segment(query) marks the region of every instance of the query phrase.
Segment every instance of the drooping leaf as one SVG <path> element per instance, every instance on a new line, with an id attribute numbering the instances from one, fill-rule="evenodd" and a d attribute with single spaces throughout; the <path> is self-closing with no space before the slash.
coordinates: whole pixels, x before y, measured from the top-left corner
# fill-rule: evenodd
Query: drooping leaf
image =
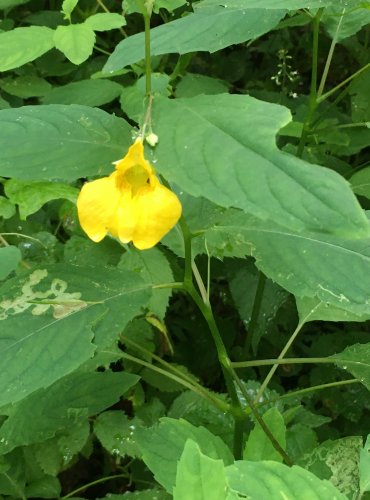
<path id="1" fill-rule="evenodd" d="M 226 467 L 226 475 L 229 486 L 236 492 L 246 497 L 251 500 L 276 500 L 277 494 L 282 498 L 292 500 L 302 497 L 302 492 L 307 499 L 315 498 L 317 500 L 347 500 L 347 497 L 338 491 L 329 481 L 321 480 L 311 473 L 302 468 L 297 466 L 290 467 L 273 461 L 257 462 L 238 461 L 233 465 Z"/>
<path id="2" fill-rule="evenodd" d="M 256 260 L 256 265 L 265 275 L 296 296 L 312 298 L 358 315 L 368 315 L 370 311 L 369 291 L 370 287 L 370 239 L 347 240 L 340 237 L 308 232 L 299 233 L 270 223 L 266 223 L 242 213 L 228 212 L 219 223 L 205 233 L 206 241 L 210 240 L 210 245 L 217 246 L 227 245 L 229 239 L 237 240 L 241 246 L 249 247 L 249 252 Z"/>
<path id="3" fill-rule="evenodd" d="M 249 96 L 229 95 L 224 94 L 216 96 L 201 96 L 185 99 L 169 100 L 158 98 L 155 104 L 153 117 L 160 140 L 155 151 L 158 171 L 193 196 L 202 196 L 222 206 L 240 208 L 262 219 L 268 219 L 283 226 L 302 231 L 303 229 L 358 238 L 370 235 L 370 224 L 345 180 L 333 171 L 307 163 L 278 149 L 275 137 L 279 129 L 290 121 L 290 113 L 287 108 L 257 100 Z"/>
<path id="4" fill-rule="evenodd" d="M 227 487 L 225 472 L 225 467 L 223 461 L 219 459 L 213 459 L 202 453 L 200 448 L 195 441 L 188 439 L 185 444 L 183 452 L 178 463 L 176 475 L 176 483 L 173 490 L 174 500 L 187 500 L 190 498 L 193 500 L 206 500 L 212 497 L 212 500 L 225 500 L 225 495 Z"/>
<path id="5" fill-rule="evenodd" d="M 13 407 L 9 417 L 0 429 L 0 454 L 4 454 L 19 446 L 40 442 L 52 437 L 59 431 L 68 427 L 79 420 L 96 414 L 116 403 L 125 392 L 138 382 L 139 376 L 127 373 L 115 373 L 107 371 L 102 373 L 84 373 L 72 374 L 56 382 L 46 389 L 41 389 L 35 392 Z"/>
<path id="6" fill-rule="evenodd" d="M 22 258 L 20 250 L 15 246 L 9 245 L 10 246 L 0 247 L 0 280 L 4 280 L 10 273 L 16 269 L 18 265 Z"/>
<path id="7" fill-rule="evenodd" d="M 92 53 L 95 41 L 95 34 L 92 28 L 85 24 L 72 24 L 65 26 L 58 26 L 54 34 L 53 40 L 56 48 L 62 52 L 72 63 L 78 65 L 84 62 Z"/>
<path id="8" fill-rule="evenodd" d="M 44 266 L 9 281 L 1 286 L 0 309 L 1 330 L 0 337 L 0 368 L 3 373 L 0 384 L 0 406 L 19 401 L 38 389 L 47 387 L 80 366 L 92 357 L 96 347 L 92 342 L 95 333 L 95 341 L 98 346 L 102 343 L 99 336 L 105 334 L 105 342 L 112 344 L 126 324 L 146 306 L 150 296 L 149 289 L 137 275 L 109 268 L 73 266 L 69 265 Z M 104 324 L 105 329 L 100 325 L 99 320 Z"/>
<path id="9" fill-rule="evenodd" d="M 95 31 L 105 31 L 122 27 L 126 24 L 125 18 L 121 15 L 116 13 L 99 13 L 91 16 L 87 18 L 84 24 L 88 26 Z"/>
<path id="10" fill-rule="evenodd" d="M 283 460 L 282 456 L 276 450 L 260 425 L 257 423 L 249 435 L 246 443 L 243 455 L 243 459 L 252 461 L 271 460 L 282 462 Z M 283 416 L 276 407 L 272 407 L 264 414 L 262 418 L 276 440 L 285 451 L 286 448 L 286 429 Z"/>
<path id="11" fill-rule="evenodd" d="M 43 180 L 47 179 L 72 180 L 89 175 L 97 175 L 113 171 L 112 162 L 121 158 L 131 143 L 131 128 L 126 121 L 109 114 L 99 109 L 75 105 L 47 105 L 43 106 L 28 106 L 0 111 L 0 125 L 1 129 L 0 142 L 1 151 L 0 160 L 0 175 L 22 179 Z M 21 143 L 23 148 L 18 148 Z"/>
<path id="12" fill-rule="evenodd" d="M 265 11 L 267 9 L 257 9 L 246 12 L 244 8 L 227 9 L 218 5 L 208 9 L 204 9 L 151 30 L 151 55 L 159 55 L 174 52 L 181 54 L 198 51 L 214 52 L 230 45 L 243 42 L 260 36 L 274 28 L 286 12 L 282 10 Z M 129 37 L 119 43 L 103 69 L 107 73 L 115 71 L 140 60 L 144 58 L 144 32 Z"/>
<path id="13" fill-rule="evenodd" d="M 163 485 L 170 494 L 176 481 L 176 474 L 177 462 L 180 458 L 187 440 L 192 439 L 199 447 L 202 453 L 213 459 L 222 459 L 226 465 L 232 463 L 233 459 L 229 449 L 220 438 L 215 436 L 203 427 L 196 427 L 181 419 L 177 420 L 168 418 L 162 418 L 157 426 L 147 429 L 139 430 L 137 434 L 137 441 L 142 453 L 144 462 L 154 474 L 158 482 Z"/>
<path id="14" fill-rule="evenodd" d="M 122 86 L 114 82 L 102 79 L 96 80 L 89 79 L 91 80 L 81 80 L 77 82 L 72 82 L 60 87 L 54 87 L 44 95 L 42 100 L 43 104 L 75 104 L 94 107 L 95 106 L 100 106 L 109 103 L 120 95 L 122 91 Z"/>
<path id="15" fill-rule="evenodd" d="M 336 365 L 352 374 L 354 377 L 358 378 L 365 387 L 370 391 L 370 344 L 356 344 L 346 348 L 340 353 L 329 356 L 329 359 L 333 359 Z"/>
<path id="16" fill-rule="evenodd" d="M 31 214 L 39 210 L 43 205 L 49 201 L 62 198 L 75 202 L 79 191 L 75 188 L 66 184 L 45 182 L 40 182 L 20 181 L 15 179 L 11 179 L 5 182 L 5 192 L 11 202 L 19 206 L 20 217 L 23 221 Z"/>
<path id="17" fill-rule="evenodd" d="M 335 3 L 324 10 L 324 14 L 322 18 L 323 23 L 327 31 L 331 37 L 341 41 L 357 33 L 364 26 L 370 22 L 370 11 L 367 4 L 358 0 L 344 0 L 337 4 Z"/>
<path id="18" fill-rule="evenodd" d="M 7 71 L 16 68 L 37 58 L 54 47 L 53 37 L 54 31 L 46 27 L 30 26 L 32 27 L 22 27 L 6 32 L 0 33 L 0 71 Z"/>

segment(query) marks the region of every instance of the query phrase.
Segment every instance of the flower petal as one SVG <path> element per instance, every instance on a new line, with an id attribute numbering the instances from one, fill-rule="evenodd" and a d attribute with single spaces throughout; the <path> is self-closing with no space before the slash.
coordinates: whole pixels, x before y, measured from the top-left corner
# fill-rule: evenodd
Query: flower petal
<path id="1" fill-rule="evenodd" d="M 116 171 L 108 177 L 105 177 L 85 184 L 82 188 L 77 201 L 78 214 L 81 226 L 86 233 L 93 241 L 98 242 L 102 240 L 106 235 L 108 231 L 114 234 L 114 227 L 121 194 L 116 185 Z"/>
<path id="2" fill-rule="evenodd" d="M 153 173 L 153 169 L 149 162 L 145 159 L 144 154 L 144 147 L 141 138 L 137 138 L 135 143 L 131 145 L 127 153 L 123 159 L 115 162 L 116 168 L 122 175 L 128 170 L 133 167 L 137 166 L 141 166 L 149 175 Z"/>
<path id="3" fill-rule="evenodd" d="M 181 215 L 182 207 L 176 195 L 164 186 L 158 183 L 155 188 L 149 188 L 136 197 L 132 201 L 133 205 L 131 208 L 133 214 L 135 214 L 136 223 L 132 238 L 134 245 L 139 249 L 147 249 L 152 247 L 157 244 L 160 240 L 177 222 Z M 118 231 L 119 239 L 125 231 L 125 218 L 123 218 Z"/>

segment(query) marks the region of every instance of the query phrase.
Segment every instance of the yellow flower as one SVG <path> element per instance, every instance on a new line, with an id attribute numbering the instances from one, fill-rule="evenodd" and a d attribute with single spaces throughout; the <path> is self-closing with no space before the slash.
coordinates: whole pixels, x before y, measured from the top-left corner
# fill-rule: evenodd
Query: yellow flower
<path id="1" fill-rule="evenodd" d="M 116 169 L 111 175 L 85 184 L 82 188 L 77 201 L 77 206 L 80 224 L 89 237 L 95 242 L 99 242 L 109 233 L 124 243 L 132 242 L 138 249 L 147 249 L 153 247 L 177 222 L 181 215 L 181 205 L 175 194 L 160 183 L 151 165 L 144 157 L 144 147 L 140 137 L 129 149 L 125 157 L 115 163 Z"/>

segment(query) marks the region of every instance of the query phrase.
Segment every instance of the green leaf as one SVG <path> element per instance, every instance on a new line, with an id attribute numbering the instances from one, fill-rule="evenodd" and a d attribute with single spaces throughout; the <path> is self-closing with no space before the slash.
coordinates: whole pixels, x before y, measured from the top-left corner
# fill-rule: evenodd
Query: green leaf
<path id="1" fill-rule="evenodd" d="M 169 50 L 176 53 L 183 54 L 191 52 L 202 51 L 214 52 L 230 45 L 240 43 L 252 39 L 257 38 L 275 27 L 286 12 L 277 10 L 271 11 L 264 9 L 256 9 L 246 13 L 244 8 L 228 9 L 218 6 L 213 8 L 205 9 L 168 23 L 151 30 L 151 55 L 158 55 L 167 54 Z M 119 43 L 105 65 L 103 71 L 109 73 L 136 62 L 144 58 L 144 32 L 129 37 Z"/>
<path id="2" fill-rule="evenodd" d="M 349 240 L 334 236 L 327 236 L 321 233 L 302 232 L 298 233 L 273 224 L 263 222 L 240 212 L 233 214 L 230 210 L 219 223 L 205 233 L 206 240 L 212 246 L 226 244 L 229 238 L 238 241 L 240 246 L 249 247 L 251 255 L 255 257 L 257 267 L 268 277 L 293 294 L 300 297 L 309 297 L 318 299 L 317 307 L 322 302 L 358 315 L 368 315 L 370 311 L 369 291 L 370 287 L 370 239 L 356 240 Z"/>
<path id="3" fill-rule="evenodd" d="M 100 79 L 102 80 L 81 80 L 77 82 L 72 82 L 60 87 L 55 87 L 45 93 L 42 100 L 43 104 L 75 104 L 94 107 L 95 106 L 100 106 L 109 103 L 120 95 L 122 91 L 122 86 L 114 82 Z"/>
<path id="4" fill-rule="evenodd" d="M 3 373 L 0 383 L 0 406 L 19 401 L 38 389 L 48 386 L 76 369 L 92 357 L 96 347 L 92 343 L 93 336 L 97 345 L 102 344 L 101 335 L 110 346 L 127 323 L 133 319 L 147 303 L 150 297 L 149 288 L 134 274 L 100 266 L 96 267 L 82 267 L 69 265 L 46 265 L 27 274 L 10 280 L 1 287 L 0 308 L 1 331 L 0 338 L 0 369 Z"/>
<path id="5" fill-rule="evenodd" d="M 84 24 L 72 24 L 65 26 L 58 26 L 54 34 L 54 41 L 55 47 L 59 50 L 74 64 L 78 65 L 84 62 L 92 53 L 95 41 L 95 34 L 91 27 Z"/>
<path id="6" fill-rule="evenodd" d="M 271 442 L 260 425 L 256 423 L 255 427 L 250 433 L 246 443 L 243 455 L 244 460 L 258 461 L 265 460 L 273 460 L 279 462 L 283 461 L 282 457 L 273 446 Z M 264 421 L 276 440 L 285 451 L 286 448 L 286 429 L 283 416 L 276 407 L 272 407 L 263 416 Z"/>
<path id="7" fill-rule="evenodd" d="M 314 166 L 276 148 L 276 135 L 279 129 L 291 120 L 290 110 L 281 106 L 260 101 L 248 96 L 222 94 L 217 96 L 199 96 L 194 98 L 170 100 L 158 98 L 154 104 L 154 114 L 155 130 L 160 139 L 154 154 L 158 160 L 156 167 L 159 172 L 193 196 L 202 196 L 224 207 L 238 207 L 262 219 L 268 219 L 283 226 L 300 231 L 307 230 L 336 234 L 357 238 L 370 235 L 370 224 L 345 180 L 335 172 L 322 167 Z"/>
<path id="8" fill-rule="evenodd" d="M 296 297 L 297 308 L 300 320 L 309 322 L 318 320 L 323 321 L 341 321 L 361 322 L 370 319 L 370 312 L 363 314 L 357 314 L 325 302 L 323 302 L 316 298 L 308 297 Z"/>
<path id="9" fill-rule="evenodd" d="M 5 192 L 11 202 L 19 206 L 20 219 L 24 220 L 30 215 L 39 210 L 43 205 L 49 201 L 62 198 L 66 199 L 72 202 L 76 201 L 79 190 L 78 189 L 68 185 L 59 183 L 22 181 L 14 179 L 11 179 L 5 182 Z"/>
<path id="10" fill-rule="evenodd" d="M 2 132 L 0 136 L 0 175 L 22 179 L 44 180 L 48 179 L 73 180 L 86 176 L 107 173 L 113 171 L 112 162 L 121 158 L 131 143 L 131 127 L 123 120 L 98 109 L 74 105 L 48 105 L 46 106 L 28 106 L 0 111 L 0 127 Z M 18 144 L 22 144 L 21 150 Z"/>
<path id="11" fill-rule="evenodd" d="M 109 494 L 103 498 L 97 499 L 98 500 L 155 500 L 153 499 L 160 500 L 171 500 L 172 496 L 168 495 L 168 493 L 161 489 L 155 489 L 145 490 L 138 490 L 134 492 L 130 492 L 128 491 L 121 495 L 117 494 Z"/>
<path id="12" fill-rule="evenodd" d="M 0 85 L 3 90 L 9 94 L 22 98 L 36 97 L 41 96 L 45 94 L 52 88 L 51 84 L 44 79 L 34 76 L 22 76 L 15 78 L 8 78 L 0 81 Z"/>
<path id="13" fill-rule="evenodd" d="M 29 2 L 31 0 L 0 0 L 0 9 L 3 10 L 8 9 L 6 8 L 11 8 L 18 5 L 24 4 Z"/>
<path id="14" fill-rule="evenodd" d="M 230 488 L 239 494 L 248 497 L 249 500 L 274 500 L 281 498 L 287 500 L 305 499 L 309 500 L 313 499 L 318 500 L 347 500 L 347 497 L 338 491 L 329 481 L 321 480 L 309 472 L 298 466 L 289 467 L 280 463 L 271 461 L 259 462 L 240 461 L 226 468 L 226 475 Z"/>
<path id="15" fill-rule="evenodd" d="M 360 454 L 359 472 L 360 474 L 360 492 L 362 493 L 370 491 L 370 435 L 368 435 L 365 443 L 364 448 L 361 449 Z"/>
<path id="16" fill-rule="evenodd" d="M 327 31 L 331 37 L 341 41 L 357 33 L 364 26 L 370 22 L 370 11 L 367 5 L 362 5 L 359 0 L 348 0 L 339 4 L 333 4 L 333 6 L 325 9 L 322 21 Z"/>
<path id="17" fill-rule="evenodd" d="M 261 0 L 204 0 L 196 7 L 200 9 L 211 6 L 221 5 L 225 8 L 234 8 L 255 9 L 263 7 L 265 9 L 284 9 L 295 10 L 303 8 L 320 8 L 332 5 L 345 5 L 346 0 L 263 0 L 261 3 Z"/>
<path id="18" fill-rule="evenodd" d="M 365 387 L 370 391 L 370 344 L 356 344 L 348 347 L 340 353 L 332 355 L 327 359 L 333 359 L 336 365 L 352 374 L 354 377 L 358 378 Z"/>
<path id="19" fill-rule="evenodd" d="M 11 218 L 15 213 L 15 208 L 14 204 L 10 202 L 6 197 L 0 196 L 0 217 L 2 217 L 5 219 Z"/>
<path id="20" fill-rule="evenodd" d="M 212 500 L 225 500 L 225 492 L 227 487 L 224 464 L 222 460 L 213 459 L 202 453 L 200 448 L 197 443 L 190 439 L 188 439 L 185 444 L 184 450 L 178 463 L 176 478 L 176 484 L 173 491 L 174 500 L 207 500 L 212 497 Z"/>
<path id="21" fill-rule="evenodd" d="M 178 98 L 189 97 L 193 97 L 200 94 L 212 95 L 217 94 L 224 93 L 228 92 L 228 83 L 223 81 L 219 79 L 209 77 L 204 75 L 188 73 L 183 77 L 179 83 L 176 88 L 176 95 Z"/>
<path id="22" fill-rule="evenodd" d="M 170 493 L 175 484 L 177 463 L 180 458 L 187 440 L 192 439 L 199 447 L 202 453 L 213 459 L 222 459 L 226 465 L 233 462 L 233 458 L 229 449 L 220 438 L 213 435 L 206 429 L 202 427 L 195 427 L 184 420 L 176 420 L 168 418 L 162 418 L 157 426 L 147 429 L 138 430 L 137 435 L 137 440 L 142 453 L 144 462 L 154 474 L 157 481 Z"/>
<path id="23" fill-rule="evenodd" d="M 164 254 L 158 248 L 154 248 L 143 251 L 139 251 L 132 248 L 122 256 L 118 268 L 125 269 L 136 272 L 142 278 L 144 282 L 150 285 L 156 285 L 165 283 L 169 283 L 173 281 L 173 275 L 168 261 Z M 149 303 L 149 310 L 162 319 L 164 318 L 168 304 L 169 298 L 172 292 L 170 288 L 166 289 L 153 289 L 152 297 Z"/>
<path id="24" fill-rule="evenodd" d="M 20 250 L 14 246 L 6 246 L 0 248 L 0 280 L 4 280 L 10 273 L 16 269 L 18 265 L 22 258 Z"/>
<path id="25" fill-rule="evenodd" d="M 70 15 L 77 5 L 79 0 L 63 0 L 62 7 L 62 11 L 67 19 L 70 19 Z"/>
<path id="26" fill-rule="evenodd" d="M 7 71 L 23 65 L 37 58 L 54 47 L 53 37 L 54 31 L 46 27 L 31 26 L 18 28 L 7 32 L 0 33 L 0 71 Z"/>
<path id="27" fill-rule="evenodd" d="M 124 457 L 127 455 L 131 457 L 140 457 L 140 452 L 136 442 L 136 435 L 137 429 L 142 427 L 141 421 L 136 418 L 129 420 L 127 416 L 121 411 L 107 411 L 98 416 L 94 424 L 94 433 L 106 450 L 114 456 L 119 456 Z"/>
<path id="28" fill-rule="evenodd" d="M 351 436 L 332 441 L 328 440 L 322 443 L 310 453 L 306 453 L 299 462 L 306 469 L 322 479 L 327 479 L 343 494 L 348 498 L 353 498 L 358 489 L 359 483 L 359 463 L 360 451 L 362 447 L 362 437 L 358 436 Z"/>
<path id="29" fill-rule="evenodd" d="M 365 122 L 370 120 L 370 102 L 368 96 L 368 90 L 370 86 L 370 71 L 367 70 L 354 79 L 350 84 L 348 88 L 351 98 L 352 118 L 353 122 Z"/>
<path id="30" fill-rule="evenodd" d="M 84 24 L 88 26 L 95 31 L 107 31 L 113 29 L 119 28 L 127 24 L 126 23 L 125 19 L 122 15 L 115 13 L 99 13 L 91 16 L 86 19 Z"/>
<path id="31" fill-rule="evenodd" d="M 13 407 L 10 415 L 0 429 L 0 454 L 4 454 L 19 446 L 40 442 L 54 436 L 56 432 L 67 428 L 78 420 L 95 415 L 116 403 L 123 394 L 136 384 L 139 379 L 137 375 L 126 373 L 115 373 L 107 371 L 102 373 L 82 373 L 72 374 L 56 382 L 47 388 L 38 390 Z"/>
<path id="32" fill-rule="evenodd" d="M 353 191 L 357 194 L 365 197 L 370 199 L 370 166 L 367 166 L 354 174 L 350 179 L 350 181 Z"/>

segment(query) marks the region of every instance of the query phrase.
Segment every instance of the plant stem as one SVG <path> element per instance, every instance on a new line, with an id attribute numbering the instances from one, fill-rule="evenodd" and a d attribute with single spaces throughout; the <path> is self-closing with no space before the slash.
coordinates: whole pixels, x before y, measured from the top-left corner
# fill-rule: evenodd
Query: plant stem
<path id="1" fill-rule="evenodd" d="M 298 323 L 297 327 L 282 350 L 276 362 L 271 368 L 265 379 L 261 385 L 256 397 L 254 401 L 256 404 L 262 396 L 264 391 L 268 385 L 283 358 L 295 340 L 300 331 L 305 324 L 305 320 Z"/>
<path id="2" fill-rule="evenodd" d="M 253 360 L 249 361 L 237 362 L 232 362 L 233 369 L 239 369 L 251 367 L 267 366 L 272 365 L 278 365 L 301 364 L 329 363 L 334 363 L 338 361 L 330 358 L 325 357 L 319 358 L 320 357 L 304 358 L 283 358 L 279 358 L 273 359 Z"/>
<path id="3" fill-rule="evenodd" d="M 317 101 L 318 104 L 322 102 L 332 95 L 334 93 L 341 88 L 368 69 L 370 68 L 370 63 L 367 63 L 367 64 L 354 73 L 332 89 L 319 97 Z"/>
<path id="4" fill-rule="evenodd" d="M 151 17 L 147 12 L 143 14 L 144 19 L 145 35 L 145 63 L 146 85 L 146 95 L 148 99 L 151 94 L 152 90 L 151 83 L 151 55 L 150 32 L 150 19 Z"/>
<path id="5" fill-rule="evenodd" d="M 259 270 L 258 277 L 257 286 L 252 309 L 251 318 L 248 327 L 248 332 L 246 340 L 244 347 L 244 352 L 246 356 L 248 356 L 252 343 L 254 337 L 260 313 L 265 286 L 266 280 L 266 276 Z"/>
<path id="6" fill-rule="evenodd" d="M 349 380 L 340 381 L 318 385 L 290 392 L 282 395 L 278 398 L 264 402 L 263 404 L 271 403 L 278 400 L 287 398 L 300 396 L 307 393 L 325 389 L 330 388 L 338 387 L 352 384 L 357 383 L 361 383 L 360 379 L 347 379 Z"/>
<path id="7" fill-rule="evenodd" d="M 328 74 L 330 67 L 332 59 L 337 42 L 340 30 L 346 8 L 345 10 L 344 8 L 341 15 L 333 38 L 331 44 L 325 65 L 320 83 L 317 93 L 317 98 L 319 98 L 323 92 Z"/>
<path id="8" fill-rule="evenodd" d="M 64 500 L 73 496 L 75 496 L 75 494 L 85 490 L 86 489 L 97 484 L 99 484 L 113 479 L 124 478 L 128 479 L 130 476 L 127 474 L 117 474 L 115 475 L 107 476 L 96 480 L 86 484 L 74 490 L 61 498 L 61 500 Z"/>
<path id="9" fill-rule="evenodd" d="M 319 28 L 321 16 L 324 10 L 322 7 L 312 19 L 313 32 L 312 53 L 312 59 L 311 82 L 310 87 L 309 108 L 307 116 L 303 126 L 302 134 L 300 140 L 297 151 L 297 157 L 302 157 L 307 137 L 317 106 L 317 85 L 318 63 Z"/>
<path id="10" fill-rule="evenodd" d="M 185 261 L 184 284 L 185 288 L 187 285 L 188 287 L 192 286 L 193 281 L 192 266 L 193 262 L 192 257 L 192 242 L 191 244 L 192 236 L 190 230 L 183 216 L 181 216 L 179 221 L 179 225 L 181 229 L 183 237 L 184 247 Z"/>

